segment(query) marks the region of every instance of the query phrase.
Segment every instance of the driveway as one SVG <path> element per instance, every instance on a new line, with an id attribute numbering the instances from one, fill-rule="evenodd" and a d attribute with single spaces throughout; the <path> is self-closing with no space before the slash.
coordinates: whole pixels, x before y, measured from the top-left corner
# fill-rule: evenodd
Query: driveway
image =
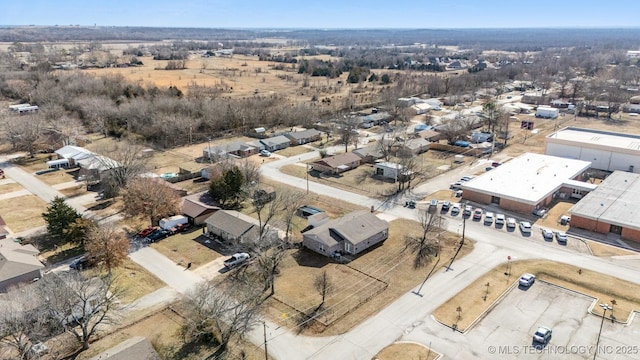
<path id="1" fill-rule="evenodd" d="M 157 277 L 169 286 L 182 294 L 186 294 L 198 283 L 203 281 L 203 279 L 190 270 L 186 270 L 185 265 L 178 265 L 151 247 L 143 247 L 129 254 L 129 257 L 135 262 Z"/>

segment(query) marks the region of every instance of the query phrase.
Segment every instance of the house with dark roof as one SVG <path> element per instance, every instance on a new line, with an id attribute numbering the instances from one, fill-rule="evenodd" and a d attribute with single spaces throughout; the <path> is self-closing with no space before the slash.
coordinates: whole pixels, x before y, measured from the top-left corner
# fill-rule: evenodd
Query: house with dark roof
<path id="1" fill-rule="evenodd" d="M 418 138 L 409 139 L 405 141 L 398 144 L 397 149 L 396 156 L 401 157 L 411 157 L 415 155 L 420 154 L 428 150 L 430 142 L 422 138 L 418 137 Z"/>
<path id="2" fill-rule="evenodd" d="M 313 251 L 326 256 L 334 256 L 337 254 L 347 254 L 356 255 L 373 246 L 382 242 L 388 238 L 389 232 L 389 226 L 388 222 L 379 218 L 367 210 L 359 210 L 346 215 L 341 218 L 329 221 L 303 233 L 303 246 Z"/>
<path id="3" fill-rule="evenodd" d="M 362 161 L 361 157 L 351 152 L 340 154 L 328 157 L 315 161 L 311 163 L 311 169 L 321 172 L 326 173 L 338 174 L 352 169 L 358 167 Z"/>
<path id="4" fill-rule="evenodd" d="M 384 154 L 380 146 L 377 142 L 362 148 L 353 150 L 352 153 L 356 154 L 361 158 L 363 163 L 374 163 L 375 161 L 384 157 Z"/>
<path id="5" fill-rule="evenodd" d="M 208 205 L 197 200 L 188 198 L 183 198 L 182 207 L 182 213 L 188 218 L 190 223 L 196 225 L 200 225 L 204 224 L 207 218 L 212 214 L 221 209 L 216 206 Z"/>
<path id="6" fill-rule="evenodd" d="M 14 239 L 8 238 L 0 240 L 0 292 L 5 292 L 10 286 L 25 282 L 29 282 L 41 277 L 41 270 L 44 266 L 37 258 L 39 251 L 32 245 L 22 245 Z"/>
<path id="7" fill-rule="evenodd" d="M 226 210 L 219 210 L 210 215 L 205 221 L 208 233 L 226 242 L 235 243 L 251 242 L 259 239 L 259 223 L 254 219 L 236 211 Z M 277 238 L 278 233 L 268 228 L 263 237 Z"/>
<path id="8" fill-rule="evenodd" d="M 204 148 L 203 153 L 203 158 L 207 159 L 211 158 L 214 162 L 216 159 L 233 157 L 238 158 L 245 158 L 255 154 L 259 151 L 254 147 L 249 144 L 240 142 L 231 142 L 229 143 L 215 146 L 211 147 L 208 146 Z"/>
<path id="9" fill-rule="evenodd" d="M 416 136 L 424 139 L 431 142 L 435 142 L 440 140 L 440 138 L 441 134 L 438 132 L 433 130 L 427 129 L 428 130 L 423 130 L 416 133 Z"/>
<path id="10" fill-rule="evenodd" d="M 315 129 L 309 129 L 301 131 L 290 132 L 284 135 L 291 141 L 292 146 L 305 144 L 308 143 L 320 140 L 321 138 L 321 132 Z"/>
<path id="11" fill-rule="evenodd" d="M 271 151 L 269 152 L 280 150 L 289 147 L 292 141 L 287 137 L 283 135 L 273 137 L 260 140 L 262 144 L 264 144 L 266 150 Z"/>

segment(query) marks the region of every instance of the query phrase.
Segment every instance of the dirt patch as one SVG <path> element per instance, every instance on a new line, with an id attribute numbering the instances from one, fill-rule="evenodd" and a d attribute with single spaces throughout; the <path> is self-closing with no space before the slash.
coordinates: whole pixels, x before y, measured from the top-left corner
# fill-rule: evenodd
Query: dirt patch
<path id="1" fill-rule="evenodd" d="M 186 264 L 191 262 L 194 269 L 210 262 L 221 256 L 221 255 L 194 240 L 203 234 L 201 228 L 193 228 L 186 232 L 174 235 L 155 243 L 151 244 L 151 247 L 158 251 L 176 263 Z"/>
<path id="2" fill-rule="evenodd" d="M 0 201 L 0 213 L 7 225 L 14 233 L 45 225 L 45 221 L 42 217 L 42 213 L 46 211 L 48 204 L 36 196 L 32 195 L 27 195 Z"/>
<path id="3" fill-rule="evenodd" d="M 605 244 L 598 242 L 587 240 L 586 242 L 591 251 L 594 256 L 604 257 L 619 256 L 623 256 L 638 255 L 638 252 L 628 250 L 615 246 Z"/>
<path id="4" fill-rule="evenodd" d="M 13 182 L 10 182 L 0 185 L 0 194 L 6 194 L 10 193 L 24 189 L 19 183 Z"/>
<path id="5" fill-rule="evenodd" d="M 421 228 L 417 222 L 401 219 L 390 222 L 389 238 L 381 245 L 373 248 L 346 264 L 338 264 L 323 256 L 305 249 L 292 251 L 282 267 L 281 276 L 276 279 L 276 294 L 275 299 L 270 300 L 269 316 L 280 324 L 309 335 L 336 335 L 346 332 L 422 282 L 431 269 L 446 266 L 455 252 L 459 243 L 459 236 L 449 233 L 441 242 L 441 253 L 422 269 L 414 270 L 412 262 L 413 257 L 405 248 L 404 235 L 419 233 Z M 305 319 L 300 310 L 317 308 L 321 301 L 321 297 L 313 287 L 313 279 L 324 270 L 328 271 L 336 282 L 335 289 L 327 298 L 324 306 L 316 314 L 325 317 L 310 326 L 299 326 L 299 319 Z M 472 243 L 467 241 L 458 256 L 459 260 L 473 248 Z M 351 281 L 343 281 L 343 276 L 347 276 Z M 303 304 L 300 299 L 306 299 Z"/>
<path id="6" fill-rule="evenodd" d="M 633 310 L 640 310 L 640 289 L 638 285 L 597 272 L 580 269 L 570 265 L 543 260 L 526 260 L 522 261 L 514 261 L 509 264 L 499 265 L 486 273 L 463 290 L 437 308 L 433 313 L 437 320 L 447 325 L 456 327 L 459 331 L 464 331 L 510 287 L 516 282 L 523 273 L 532 273 L 539 279 L 582 293 L 595 298 L 600 302 L 611 303 L 614 299 L 616 303 L 613 312 L 614 316 L 621 321 L 626 321 Z M 601 315 L 601 310 L 597 306 L 592 312 Z"/>
<path id="7" fill-rule="evenodd" d="M 538 218 L 535 222 L 535 224 L 544 227 L 556 230 L 565 231 L 565 232 L 569 230 L 569 224 L 565 225 L 561 225 L 560 220 L 561 216 L 565 215 L 569 215 L 569 211 L 575 204 L 575 202 L 564 201 L 560 201 L 551 206 L 546 215 L 542 218 Z"/>
<path id="8" fill-rule="evenodd" d="M 159 279 L 136 263 L 127 258 L 124 263 L 112 271 L 116 278 L 116 286 L 117 286 L 125 290 L 120 300 L 124 303 L 130 303 L 166 285 Z"/>
<path id="9" fill-rule="evenodd" d="M 373 360 L 398 360 L 402 359 L 411 360 L 433 360 L 438 358 L 439 354 L 426 347 L 419 344 L 411 343 L 395 343 L 386 347 L 373 357 Z"/>

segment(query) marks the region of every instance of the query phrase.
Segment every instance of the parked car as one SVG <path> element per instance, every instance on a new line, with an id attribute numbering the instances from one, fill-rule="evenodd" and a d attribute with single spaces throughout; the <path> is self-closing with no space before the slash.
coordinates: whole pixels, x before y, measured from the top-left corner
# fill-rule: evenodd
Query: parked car
<path id="1" fill-rule="evenodd" d="M 174 227 L 171 229 L 172 233 L 178 233 L 183 232 L 187 230 L 191 227 L 191 224 L 189 223 L 185 223 L 183 224 L 179 224 Z"/>
<path id="2" fill-rule="evenodd" d="M 242 264 L 247 261 L 250 257 L 250 255 L 246 253 L 238 253 L 234 254 L 228 259 L 224 261 L 224 266 L 229 269 L 236 267 Z"/>
<path id="3" fill-rule="evenodd" d="M 460 181 L 467 182 L 465 181 L 469 181 L 475 178 L 474 177 L 474 176 L 465 176 L 461 178 Z"/>
<path id="4" fill-rule="evenodd" d="M 542 208 L 540 209 L 534 209 L 532 213 L 537 216 L 542 217 L 546 214 L 547 210 Z"/>
<path id="5" fill-rule="evenodd" d="M 451 207 L 451 215 L 454 216 L 458 215 L 460 213 L 461 205 L 460 203 L 454 203 Z"/>
<path id="6" fill-rule="evenodd" d="M 165 238 L 171 235 L 172 234 L 171 230 L 163 229 L 156 229 L 155 231 L 148 235 L 145 239 L 146 242 L 155 242 Z"/>
<path id="7" fill-rule="evenodd" d="M 153 232 L 159 228 L 156 226 L 151 226 L 147 228 L 143 230 L 142 230 L 136 234 L 139 238 L 144 238 L 146 237 Z"/>
<path id="8" fill-rule="evenodd" d="M 483 210 L 480 208 L 476 208 L 474 211 L 473 215 L 473 219 L 478 220 L 480 220 L 482 218 Z"/>
<path id="9" fill-rule="evenodd" d="M 542 229 L 542 235 L 545 240 L 553 240 L 554 236 L 553 232 L 550 230 L 546 229 Z"/>
<path id="10" fill-rule="evenodd" d="M 468 205 L 466 205 L 464 209 L 463 214 L 465 216 L 471 216 L 472 212 L 472 206 Z"/>
<path id="11" fill-rule="evenodd" d="M 552 331 L 549 327 L 540 326 L 536 331 L 533 336 L 533 341 L 534 343 L 543 344 L 547 344 L 550 340 L 552 335 Z"/>
<path id="12" fill-rule="evenodd" d="M 531 225 L 529 222 L 525 221 L 521 221 L 519 224 L 520 230 L 523 234 L 530 234 L 531 232 Z"/>
<path id="13" fill-rule="evenodd" d="M 437 207 L 439 202 L 437 199 L 432 199 L 429 204 L 428 211 L 430 213 L 434 213 L 437 211 Z"/>
<path id="14" fill-rule="evenodd" d="M 450 209 L 451 203 L 448 201 L 444 201 L 442 204 L 441 210 L 444 211 L 448 211 Z"/>
<path id="15" fill-rule="evenodd" d="M 495 224 L 496 226 L 500 225 L 500 226 L 504 225 L 505 221 L 505 215 L 500 213 L 495 215 Z"/>
<path id="16" fill-rule="evenodd" d="M 506 224 L 507 228 L 515 228 L 517 222 L 515 218 L 510 217 L 508 218 L 507 219 Z"/>
<path id="17" fill-rule="evenodd" d="M 271 156 L 271 152 L 267 151 L 269 150 L 260 150 L 259 155 L 265 157 L 269 157 Z"/>
<path id="18" fill-rule="evenodd" d="M 306 218 L 310 216 L 325 211 L 318 208 L 312 206 L 306 205 L 299 207 L 296 212 L 297 215 L 303 218 Z"/>
<path id="19" fill-rule="evenodd" d="M 450 186 L 450 189 L 453 190 L 460 190 L 462 188 L 463 182 L 459 181 L 454 183 L 453 182 Z"/>
<path id="20" fill-rule="evenodd" d="M 484 223 L 489 225 L 493 224 L 494 218 L 494 214 L 491 212 L 486 212 L 484 220 Z"/>
<path id="21" fill-rule="evenodd" d="M 86 256 L 82 256 L 74 261 L 69 265 L 70 268 L 76 270 L 82 270 L 88 268 L 91 264 L 91 260 L 90 258 Z"/>
<path id="22" fill-rule="evenodd" d="M 561 244 L 566 244 L 567 242 L 567 234 L 564 232 L 557 232 L 555 233 L 557 242 Z"/>
<path id="23" fill-rule="evenodd" d="M 528 273 L 526 273 L 522 275 L 519 280 L 519 285 L 524 287 L 528 287 L 532 285 L 535 281 L 535 275 Z"/>

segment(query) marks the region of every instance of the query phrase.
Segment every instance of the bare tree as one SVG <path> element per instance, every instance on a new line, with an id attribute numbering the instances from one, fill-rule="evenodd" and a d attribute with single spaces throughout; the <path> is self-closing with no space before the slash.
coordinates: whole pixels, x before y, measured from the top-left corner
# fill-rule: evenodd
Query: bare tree
<path id="1" fill-rule="evenodd" d="M 345 116 L 340 122 L 339 134 L 340 138 L 340 143 L 345 146 L 345 152 L 348 152 L 348 147 L 351 143 L 355 143 L 357 148 L 358 134 L 358 124 L 359 119 L 356 117 Z"/>
<path id="2" fill-rule="evenodd" d="M 427 208 L 419 213 L 419 220 L 422 232 L 417 236 L 411 235 L 405 235 L 405 248 L 411 251 L 415 255 L 413 263 L 413 267 L 416 269 L 424 267 L 428 262 L 429 257 L 438 254 L 440 247 L 440 240 L 446 229 L 446 220 L 441 216 L 435 212 L 430 212 Z"/>
<path id="3" fill-rule="evenodd" d="M 150 220 L 150 224 L 157 224 L 161 218 L 178 213 L 180 204 L 180 197 L 175 191 L 166 185 L 164 185 L 162 180 L 156 180 L 149 178 L 138 178 L 128 183 L 122 196 L 124 204 L 124 212 L 129 215 L 134 216 L 147 216 Z"/>
<path id="4" fill-rule="evenodd" d="M 268 192 L 262 189 L 256 189 L 253 193 L 251 200 L 254 210 L 258 218 L 259 226 L 259 237 L 258 241 L 262 240 L 269 225 L 282 209 L 281 203 L 282 203 L 280 194 L 275 193 L 275 196 L 271 196 Z"/>
<path id="5" fill-rule="evenodd" d="M 315 276 L 314 283 L 314 287 L 322 298 L 322 303 L 321 301 L 320 308 L 324 304 L 326 296 L 330 294 L 333 289 L 333 285 L 332 280 L 325 269 L 319 274 Z"/>
<path id="6" fill-rule="evenodd" d="M 285 189 L 280 191 L 280 197 L 282 206 L 282 210 L 280 213 L 281 219 L 284 223 L 285 227 L 285 242 L 289 243 L 290 241 L 291 230 L 294 217 L 296 214 L 298 208 L 303 205 L 306 200 L 306 195 L 302 192 L 295 190 L 289 189 Z"/>
<path id="7" fill-rule="evenodd" d="M 147 159 L 142 154 L 143 147 L 139 145 L 125 142 L 123 143 L 116 143 L 113 147 L 99 149 L 99 153 L 105 155 L 105 157 L 95 157 L 105 169 L 104 170 L 115 183 L 118 188 L 123 188 L 132 180 L 141 174 L 146 170 Z"/>
<path id="8" fill-rule="evenodd" d="M 129 246 L 129 241 L 126 236 L 121 230 L 110 224 L 101 226 L 94 226 L 88 229 L 85 244 L 85 249 L 88 255 L 95 263 L 99 263 L 106 267 L 109 273 L 114 268 L 120 265 L 127 258 Z"/>
<path id="9" fill-rule="evenodd" d="M 0 351 L 0 358 L 15 358 L 24 359 L 28 357 L 29 350 L 34 343 L 43 340 L 53 333 L 55 329 L 48 320 L 48 314 L 41 306 L 38 300 L 36 287 L 40 284 L 30 284 L 28 285 L 10 289 L 0 300 L 0 347 L 11 354 Z"/>
<path id="10" fill-rule="evenodd" d="M 43 116 L 39 114 L 33 115 L 14 116 L 8 115 L 4 115 L 0 117 L 0 123 L 6 139 L 12 146 L 13 150 L 27 151 L 31 157 L 43 146 L 43 134 L 45 123 Z"/>
<path id="11" fill-rule="evenodd" d="M 257 323 L 261 310 L 261 297 L 255 286 L 241 282 L 234 282 L 225 287 L 211 282 L 202 282 L 196 287 L 187 301 L 187 310 L 186 321 L 180 330 L 185 342 L 213 339 L 219 347 L 216 355 L 223 355 L 230 341 L 237 337 L 241 338 Z"/>
<path id="12" fill-rule="evenodd" d="M 115 286 L 114 279 L 111 275 L 92 278 L 85 277 L 81 272 L 73 272 L 50 274 L 42 278 L 40 298 L 48 312 L 65 331 L 73 335 L 80 344 L 82 350 L 88 350 L 91 338 L 100 331 L 100 327 L 112 324 L 118 319 L 117 314 L 120 304 L 118 297 L 121 291 Z"/>
<path id="13" fill-rule="evenodd" d="M 255 264 L 258 272 L 263 282 L 263 291 L 270 289 L 269 297 L 275 294 L 275 279 L 280 271 L 280 267 L 287 253 L 287 245 L 281 240 L 279 238 L 270 236 L 271 237 L 265 237 L 251 245 L 253 245 L 252 253 L 257 254 Z"/>

